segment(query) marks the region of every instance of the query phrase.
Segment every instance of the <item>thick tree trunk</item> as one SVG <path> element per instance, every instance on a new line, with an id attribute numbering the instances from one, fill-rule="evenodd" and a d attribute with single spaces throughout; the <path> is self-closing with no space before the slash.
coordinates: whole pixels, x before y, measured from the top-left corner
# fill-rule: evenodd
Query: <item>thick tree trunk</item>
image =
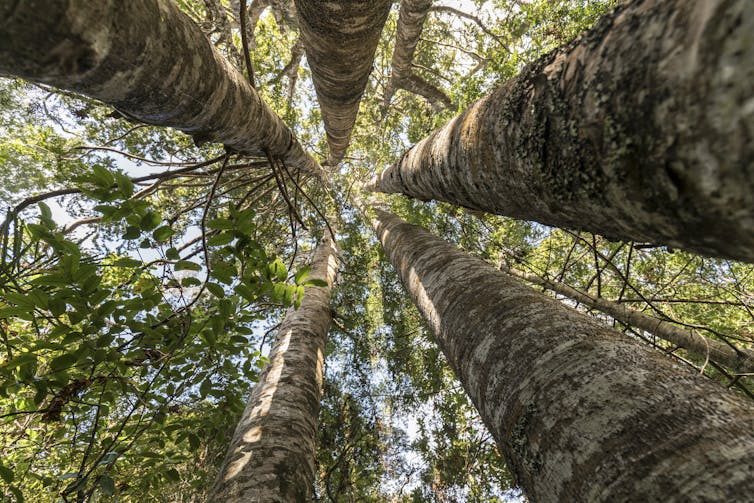
<path id="1" fill-rule="evenodd" d="M 280 327 L 269 357 L 270 361 L 254 389 L 232 439 L 227 455 L 208 500 L 215 502 L 302 502 L 311 500 L 316 466 L 315 458 L 316 434 L 321 390 L 323 357 L 326 337 L 331 321 L 330 288 L 334 282 L 338 267 L 335 246 L 331 239 L 325 238 L 317 248 L 313 257 L 310 278 L 325 280 L 329 287 L 307 287 L 303 302 L 298 310 L 290 310 Z"/>
<path id="2" fill-rule="evenodd" d="M 681 347 L 703 358 L 708 358 L 739 373 L 754 373 L 754 353 L 744 348 L 737 348 L 719 341 L 710 339 L 701 335 L 697 331 L 680 327 L 672 323 L 609 300 L 591 295 L 561 283 L 507 267 L 505 271 L 512 275 L 551 290 L 593 309 L 598 310 L 627 325 L 636 327 L 664 340 Z"/>
<path id="3" fill-rule="evenodd" d="M 295 0 L 299 16 L 299 24 L 327 135 L 329 150 L 328 164 L 336 165 L 344 156 L 357 115 L 360 101 L 366 87 L 371 70 L 377 45 L 391 5 L 391 0 Z"/>
<path id="4" fill-rule="evenodd" d="M 583 229 L 613 238 L 659 243 L 711 255 L 754 261 L 754 44 L 754 10 L 747 0 L 637 0 L 617 9 L 579 39 L 531 64 L 518 76 L 413 147 L 400 161 L 373 180 L 368 189 L 401 193 L 424 200 L 437 199 L 472 208 L 561 227 Z"/>
<path id="5" fill-rule="evenodd" d="M 262 155 L 265 150 L 294 167 L 319 177 L 323 173 L 316 161 L 306 153 L 283 122 L 264 102 L 244 78 L 212 46 L 196 25 L 169 0 L 135 0 L 112 2 L 76 0 L 0 0 L 0 75 L 15 76 L 88 95 L 111 105 L 130 118 L 149 124 L 173 127 L 192 135 L 197 142 L 220 142 L 232 150 L 252 155 Z"/>
<path id="6" fill-rule="evenodd" d="M 541 294 L 478 259 L 473 258 L 423 230 L 380 210 L 372 222 L 389 258 L 505 456 L 516 479 L 533 502 L 599 502 L 652 501 L 675 502 L 749 501 L 754 491 L 754 410 L 749 402 L 672 362 L 668 357 Z"/>

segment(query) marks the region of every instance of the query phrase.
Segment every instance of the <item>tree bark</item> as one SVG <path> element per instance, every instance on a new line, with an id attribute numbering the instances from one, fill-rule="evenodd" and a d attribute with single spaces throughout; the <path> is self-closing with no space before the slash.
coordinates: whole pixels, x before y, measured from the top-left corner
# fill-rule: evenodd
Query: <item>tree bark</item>
<path id="1" fill-rule="evenodd" d="M 367 188 L 385 192 L 400 192 L 423 200 L 438 199 L 471 208 L 562 227 L 588 230 L 612 238 L 658 243 L 711 255 L 754 262 L 754 114 L 752 83 L 754 79 L 754 11 L 745 0 L 638 0 L 619 7 L 579 39 L 539 59 L 494 92 L 413 147 L 398 162 L 373 180 Z"/>
<path id="2" fill-rule="evenodd" d="M 506 272 L 525 281 L 539 285 L 591 308 L 598 310 L 627 325 L 636 327 L 664 340 L 681 347 L 703 358 L 708 358 L 739 373 L 754 373 L 754 354 L 751 350 L 735 347 L 703 336 L 694 330 L 683 328 L 661 319 L 641 312 L 637 310 L 603 298 L 593 296 L 562 283 L 510 268 L 504 268 Z"/>
<path id="3" fill-rule="evenodd" d="M 420 39 L 424 23 L 434 0 L 402 0 L 396 30 L 396 39 L 391 64 L 391 73 L 385 89 L 383 100 L 385 114 L 395 93 L 399 89 L 404 89 L 414 94 L 420 95 L 436 107 L 440 106 L 451 107 L 452 103 L 449 97 L 440 89 L 418 76 L 414 75 L 411 67 L 417 45 Z"/>
<path id="4" fill-rule="evenodd" d="M 289 311 L 280 327 L 269 357 L 270 362 L 263 372 L 249 399 L 247 406 L 238 424 L 219 475 L 210 494 L 209 501 L 222 502 L 252 501 L 257 502 L 274 502 L 311 501 L 316 467 L 315 457 L 317 425 L 321 390 L 323 357 L 327 332 L 331 323 L 330 290 L 337 272 L 337 251 L 331 239 L 325 237 L 314 253 L 310 278 L 325 280 L 329 287 L 307 287 L 300 309 Z"/>
<path id="5" fill-rule="evenodd" d="M 517 481 L 533 502 L 583 501 L 596 502 L 658 501 L 677 502 L 744 501 L 754 495 L 754 413 L 750 403 L 671 361 L 668 357 L 541 294 L 478 259 L 472 257 L 419 228 L 378 209 L 372 223 L 387 254 L 453 368 L 505 456 Z"/>
<path id="6" fill-rule="evenodd" d="M 391 0 L 295 0 L 299 18 L 300 30 L 324 122 L 329 148 L 328 164 L 335 165 L 344 157 L 357 115 L 360 101 L 366 87 L 371 70 L 377 45 L 391 5 Z"/>
<path id="7" fill-rule="evenodd" d="M 218 53 L 195 24 L 169 0 L 136 0 L 120 2 L 99 2 L 80 0 L 21 0 L 17 1 L 1 0 L 0 5 L 0 75 L 15 76 L 84 94 L 109 104 L 128 117 L 148 124 L 173 127 L 189 134 L 198 142 L 218 142 L 235 151 L 251 155 L 261 155 L 266 151 L 290 165 L 321 178 L 323 169 L 305 151 L 282 121 L 259 96 L 239 72 Z"/>

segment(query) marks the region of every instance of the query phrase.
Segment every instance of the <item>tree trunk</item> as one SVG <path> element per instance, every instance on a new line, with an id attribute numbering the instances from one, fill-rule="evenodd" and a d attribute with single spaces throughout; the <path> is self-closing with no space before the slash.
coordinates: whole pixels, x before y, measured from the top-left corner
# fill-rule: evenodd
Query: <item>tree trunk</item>
<path id="1" fill-rule="evenodd" d="M 119 2 L 101 2 L 78 0 L 41 1 L 41 0 L 0 1 L 0 75 L 15 76 L 88 95 L 113 106 L 132 119 L 149 124 L 173 127 L 192 135 L 197 142 L 218 142 L 235 151 L 251 155 L 262 155 L 266 149 L 272 156 L 283 159 L 288 165 L 320 177 L 323 171 L 315 160 L 305 152 L 292 133 L 239 73 L 217 52 L 195 24 L 169 0 L 134 0 Z"/>
<path id="2" fill-rule="evenodd" d="M 391 5 L 391 0 L 296 0 L 300 28 L 327 135 L 329 150 L 328 164 L 336 165 L 344 156 L 357 115 L 360 101 L 366 87 L 371 70 L 377 45 Z"/>
<path id="3" fill-rule="evenodd" d="M 671 361 L 668 357 L 541 294 L 478 259 L 471 257 L 419 228 L 378 209 L 373 225 L 388 255 L 447 358 L 497 442 L 517 480 L 533 502 L 588 502 L 658 501 L 669 502 L 749 501 L 754 491 L 754 414 L 750 403 Z"/>
<path id="4" fill-rule="evenodd" d="M 327 332 L 331 323 L 330 290 L 337 272 L 337 251 L 331 239 L 325 237 L 314 253 L 310 278 L 325 280 L 329 287 L 307 287 L 303 302 L 298 310 L 290 310 L 280 327 L 269 357 L 270 362 L 263 372 L 249 399 L 247 406 L 238 424 L 219 475 L 208 500 L 218 502 L 287 502 L 311 500 L 316 466 L 315 457 L 317 423 L 321 390 L 323 357 Z"/>
<path id="5" fill-rule="evenodd" d="M 495 91 L 409 150 L 400 161 L 374 179 L 368 188 L 385 192 L 400 192 L 423 200 L 438 199 L 471 208 L 562 227 L 588 230 L 611 238 L 659 243 L 713 255 L 754 262 L 754 97 L 751 90 L 754 77 L 754 8 L 745 0 L 641 0 L 626 4 L 604 18 L 581 38 L 539 59 Z"/>
<path id="6" fill-rule="evenodd" d="M 387 110 L 395 92 L 400 88 L 422 96 L 434 105 L 441 103 L 447 107 L 451 106 L 451 101 L 440 89 L 421 78 L 413 75 L 411 65 L 414 58 L 415 50 L 422 33 L 423 25 L 434 0 L 403 0 L 401 3 L 396 31 L 396 38 L 391 65 L 391 74 L 385 89 L 383 100 L 383 105 Z"/>
<path id="7" fill-rule="evenodd" d="M 703 358 L 708 358 L 739 373 L 754 373 L 754 353 L 747 349 L 734 347 L 725 343 L 705 337 L 694 330 L 680 327 L 672 323 L 606 299 L 593 296 L 564 284 L 511 268 L 506 268 L 505 271 L 512 275 L 541 286 L 589 307 L 598 310 L 627 325 L 636 327 L 664 340 L 681 347 Z"/>

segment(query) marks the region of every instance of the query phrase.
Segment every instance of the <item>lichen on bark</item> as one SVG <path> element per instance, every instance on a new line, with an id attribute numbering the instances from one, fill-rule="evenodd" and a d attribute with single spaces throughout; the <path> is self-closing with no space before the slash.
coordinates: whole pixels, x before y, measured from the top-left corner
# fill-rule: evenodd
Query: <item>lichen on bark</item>
<path id="1" fill-rule="evenodd" d="M 670 358 L 527 287 L 506 274 L 384 211 L 376 210 L 372 223 L 386 252 L 445 355 L 502 451 L 519 485 L 534 502 L 580 501 L 601 502 L 656 501 L 683 502 L 744 501 L 754 494 L 754 414 L 749 403 L 711 381 L 675 364 Z"/>
<path id="2" fill-rule="evenodd" d="M 173 127 L 189 134 L 198 142 L 217 142 L 236 152 L 254 155 L 270 154 L 285 161 L 287 165 L 318 177 L 324 176 L 321 167 L 302 147 L 285 124 L 259 96 L 240 73 L 218 53 L 196 24 L 170 0 L 133 0 L 121 2 L 97 2 L 82 0 L 20 0 L 0 3 L 0 75 L 14 76 L 77 92 L 103 101 L 133 120 L 154 125 Z"/>
<path id="3" fill-rule="evenodd" d="M 577 40 L 539 59 L 492 93 L 422 141 L 367 186 L 371 190 L 403 193 L 423 200 L 438 199 L 471 208 L 561 227 L 587 230 L 610 238 L 663 244 L 715 256 L 754 261 L 754 117 L 754 97 L 751 84 L 754 78 L 754 11 L 745 0 L 710 0 L 698 3 L 681 0 L 637 0 L 621 6 Z"/>

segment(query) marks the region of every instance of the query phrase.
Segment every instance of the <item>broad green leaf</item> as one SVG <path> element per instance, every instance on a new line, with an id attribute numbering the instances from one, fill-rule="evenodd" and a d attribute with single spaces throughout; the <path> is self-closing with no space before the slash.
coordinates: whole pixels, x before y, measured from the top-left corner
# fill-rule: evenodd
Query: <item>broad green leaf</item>
<path id="1" fill-rule="evenodd" d="M 99 481 L 99 485 L 101 490 L 104 495 L 108 496 L 112 496 L 115 491 L 115 482 L 111 477 L 107 475 L 102 475 Z"/>
<path id="2" fill-rule="evenodd" d="M 224 298 L 225 296 L 225 292 L 223 288 L 223 287 L 216 283 L 210 282 L 209 281 L 206 285 L 207 290 L 211 293 L 216 297 L 220 298 Z"/>
<path id="3" fill-rule="evenodd" d="M 118 191 L 123 199 L 128 199 L 133 195 L 134 191 L 134 185 L 130 178 L 122 173 L 118 172 L 114 174 L 117 185 Z"/>
<path id="4" fill-rule="evenodd" d="M 287 269 L 284 263 L 279 259 L 277 259 L 269 265 L 268 268 L 271 280 L 276 278 L 280 281 L 285 281 L 287 278 Z"/>
<path id="5" fill-rule="evenodd" d="M 300 285 L 296 287 L 296 297 L 294 302 L 294 306 L 297 310 L 300 307 L 304 297 L 305 291 L 305 287 Z"/>
<path id="6" fill-rule="evenodd" d="M 235 227 L 232 221 L 227 219 L 212 219 L 207 222 L 206 227 L 210 229 L 221 230 L 231 230 Z"/>
<path id="7" fill-rule="evenodd" d="M 170 247 L 165 251 L 165 255 L 167 259 L 172 260 L 178 260 L 180 259 L 180 255 L 176 248 L 172 247 Z"/>
<path id="8" fill-rule="evenodd" d="M 165 241 L 175 234 L 175 232 L 168 224 L 163 226 L 159 227 L 153 231 L 152 236 L 155 240 L 159 242 Z"/>
<path id="9" fill-rule="evenodd" d="M 194 277 L 186 277 L 181 279 L 181 285 L 184 287 L 200 286 L 202 283 L 198 278 Z"/>
<path id="10" fill-rule="evenodd" d="M 207 244 L 210 246 L 221 246 L 226 245 L 233 241 L 234 238 L 232 234 L 228 233 L 221 233 L 211 237 L 207 239 Z"/>
<path id="11" fill-rule="evenodd" d="M 202 271 L 202 266 L 194 262 L 186 260 L 178 260 L 175 265 L 175 270 L 178 271 L 186 270 L 195 271 Z"/>
<path id="12" fill-rule="evenodd" d="M 304 285 L 309 286 L 323 287 L 327 287 L 328 283 L 324 280 L 320 279 L 310 279 L 304 283 Z"/>
<path id="13" fill-rule="evenodd" d="M 0 463 L 0 478 L 1 478 L 8 484 L 12 483 L 14 479 L 14 471 L 7 467 L 1 462 Z"/>
<path id="14" fill-rule="evenodd" d="M 307 265 L 301 268 L 296 272 L 295 277 L 295 283 L 298 284 L 302 284 L 304 280 L 308 277 L 311 271 L 311 267 Z"/>

